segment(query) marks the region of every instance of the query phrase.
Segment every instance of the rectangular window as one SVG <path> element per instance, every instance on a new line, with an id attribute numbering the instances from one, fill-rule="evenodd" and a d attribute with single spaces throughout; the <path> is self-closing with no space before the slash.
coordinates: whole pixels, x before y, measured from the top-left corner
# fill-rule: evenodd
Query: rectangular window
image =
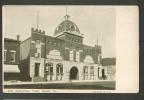
<path id="1" fill-rule="evenodd" d="M 88 66 L 84 66 L 84 74 L 88 74 Z"/>
<path id="2" fill-rule="evenodd" d="M 73 51 L 74 50 L 70 51 L 70 60 L 73 61 L 74 59 L 74 55 Z"/>
<path id="3" fill-rule="evenodd" d="M 41 53 L 41 49 L 39 48 L 38 47 L 36 51 L 38 52 L 36 53 Z"/>
<path id="4" fill-rule="evenodd" d="M 10 51 L 10 60 L 11 62 L 15 62 L 15 59 L 16 51 L 12 51 L 14 50 Z"/>
<path id="5" fill-rule="evenodd" d="M 35 41 L 36 45 L 35 43 L 36 48 L 41 48 L 40 40 L 38 39 Z"/>
<path id="6" fill-rule="evenodd" d="M 101 57 L 102 56 L 98 55 L 98 64 L 100 64 L 100 61 Z"/>
<path id="7" fill-rule="evenodd" d="M 50 74 L 53 74 L 53 67 L 50 67 Z"/>
<path id="8" fill-rule="evenodd" d="M 47 72 L 49 72 L 49 67 L 47 65 L 45 68 L 46 73 Z"/>
<path id="9" fill-rule="evenodd" d="M 60 68 L 60 72 L 62 75 L 63 71 L 63 67 Z"/>
<path id="10" fill-rule="evenodd" d="M 40 58 L 41 56 L 41 49 L 40 48 L 36 48 L 36 50 L 35 57 L 36 57 Z"/>
<path id="11" fill-rule="evenodd" d="M 58 66 L 56 72 L 57 70 L 57 74 L 59 74 L 59 68 Z"/>
<path id="12" fill-rule="evenodd" d="M 7 50 L 4 50 L 4 61 L 6 61 L 6 56 Z"/>
<path id="13" fill-rule="evenodd" d="M 79 63 L 80 59 L 80 52 L 77 51 L 76 54 L 76 61 L 78 61 Z"/>
<path id="14" fill-rule="evenodd" d="M 94 74 L 94 67 L 92 65 L 91 68 L 90 74 Z"/>

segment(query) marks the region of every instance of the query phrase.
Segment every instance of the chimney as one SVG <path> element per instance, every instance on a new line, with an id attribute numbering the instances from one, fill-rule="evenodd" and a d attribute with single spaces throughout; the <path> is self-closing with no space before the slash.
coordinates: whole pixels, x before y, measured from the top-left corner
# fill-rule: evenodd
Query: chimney
<path id="1" fill-rule="evenodd" d="M 17 41 L 20 41 L 20 37 L 21 36 L 17 35 Z"/>

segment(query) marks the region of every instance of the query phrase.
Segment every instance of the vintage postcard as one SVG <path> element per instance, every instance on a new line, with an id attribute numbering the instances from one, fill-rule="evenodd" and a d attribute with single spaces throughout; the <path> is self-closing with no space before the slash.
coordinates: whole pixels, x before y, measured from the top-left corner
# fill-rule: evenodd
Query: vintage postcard
<path id="1" fill-rule="evenodd" d="M 3 8 L 3 77 L 3 92 L 6 93 L 75 93 L 134 93 L 138 92 L 139 88 L 138 83 L 139 85 L 139 66 L 138 62 L 139 54 L 138 46 L 139 38 L 138 40 L 139 33 L 138 26 L 139 14 L 137 6 L 99 6 L 93 5 L 89 6 L 75 5 L 45 5 L 37 6 L 31 5 L 27 6 L 21 5 L 4 5 Z"/>

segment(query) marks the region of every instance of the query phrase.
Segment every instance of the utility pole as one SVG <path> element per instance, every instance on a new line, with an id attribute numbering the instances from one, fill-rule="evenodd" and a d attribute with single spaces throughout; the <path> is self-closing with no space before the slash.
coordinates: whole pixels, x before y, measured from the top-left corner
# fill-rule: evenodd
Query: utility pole
<path id="1" fill-rule="evenodd" d="M 37 30 L 39 27 L 39 9 L 37 12 Z"/>

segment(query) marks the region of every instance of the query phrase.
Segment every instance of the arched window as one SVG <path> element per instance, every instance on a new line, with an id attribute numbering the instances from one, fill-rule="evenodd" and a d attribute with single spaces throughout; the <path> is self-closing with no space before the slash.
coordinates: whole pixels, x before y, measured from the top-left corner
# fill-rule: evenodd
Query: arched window
<path id="1" fill-rule="evenodd" d="M 71 31 L 75 31 L 76 29 L 75 25 L 71 25 Z"/>
<path id="2" fill-rule="evenodd" d="M 62 60 L 62 58 L 60 54 L 60 51 L 56 50 L 52 50 L 48 53 L 50 54 L 46 56 L 48 57 L 46 58 L 58 60 Z"/>
<path id="3" fill-rule="evenodd" d="M 52 75 L 53 73 L 53 64 L 51 63 L 46 63 L 45 68 L 45 74 L 48 75 Z"/>
<path id="4" fill-rule="evenodd" d="M 93 58 L 89 55 L 87 55 L 84 60 L 85 63 L 94 63 L 94 62 Z"/>
<path id="5" fill-rule="evenodd" d="M 62 26 L 61 28 L 61 24 L 58 28 L 58 30 L 61 30 Z"/>
<path id="6" fill-rule="evenodd" d="M 63 65 L 60 63 L 56 65 L 56 80 L 62 80 L 63 74 Z"/>
<path id="7" fill-rule="evenodd" d="M 63 74 L 63 65 L 59 63 L 59 64 L 56 65 L 56 70 L 57 74 Z"/>

